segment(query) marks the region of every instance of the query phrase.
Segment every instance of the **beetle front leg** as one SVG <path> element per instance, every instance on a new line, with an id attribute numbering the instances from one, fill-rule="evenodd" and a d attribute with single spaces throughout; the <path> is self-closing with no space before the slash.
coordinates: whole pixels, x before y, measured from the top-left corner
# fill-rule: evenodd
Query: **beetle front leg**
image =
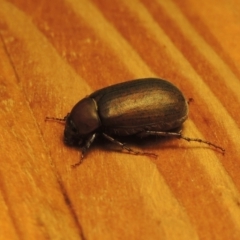
<path id="1" fill-rule="evenodd" d="M 89 139 L 88 137 L 85 144 L 82 148 L 82 154 L 80 160 L 76 163 L 72 165 L 72 167 L 76 167 L 82 163 L 84 156 L 86 152 L 89 148 L 95 139 L 96 137 L 96 133 L 93 134 L 89 136 Z"/>
<path id="2" fill-rule="evenodd" d="M 118 141 L 110 136 L 104 133 L 102 133 L 105 138 L 114 143 L 122 147 L 122 149 L 124 149 L 128 151 L 130 153 L 137 155 L 147 155 L 153 157 L 155 157 L 156 159 L 157 155 L 156 154 L 147 152 L 136 151 L 126 146 L 127 145 L 123 143 Z"/>
<path id="3" fill-rule="evenodd" d="M 91 145 L 95 139 L 96 137 L 96 133 L 95 133 L 91 135 L 90 136 L 86 141 L 86 143 L 83 147 L 82 150 L 82 154 L 81 159 L 85 158 L 84 157 L 84 155 Z"/>

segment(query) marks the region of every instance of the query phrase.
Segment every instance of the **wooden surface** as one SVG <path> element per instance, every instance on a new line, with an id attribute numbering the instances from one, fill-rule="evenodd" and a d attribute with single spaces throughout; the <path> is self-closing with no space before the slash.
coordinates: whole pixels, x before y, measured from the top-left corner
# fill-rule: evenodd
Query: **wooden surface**
<path id="1" fill-rule="evenodd" d="M 190 240 L 197 239 L 240 239 L 240 122 L 239 118 L 240 90 L 240 3 L 235 0 L 184 1 L 170 0 L 125 0 L 121 1 L 99 0 L 68 0 L 62 1 L 0 0 L 0 140 L 1 144 L 0 179 L 0 239 L 138 239 Z M 79 160 L 80 152 L 76 149 L 65 146 L 62 140 L 64 125 L 54 122 L 45 122 L 45 116 L 64 117 L 77 101 L 99 88 L 127 80 L 151 76 L 157 76 L 171 81 L 183 91 L 186 97 L 195 99 L 190 105 L 189 119 L 184 123 L 184 135 L 206 139 L 222 146 L 227 150 L 225 155 L 207 146 L 175 139 L 130 143 L 131 147 L 159 154 L 157 159 L 112 151 L 114 147 L 106 141 L 101 140 L 92 147 L 82 165 L 75 169 L 70 166 Z"/>

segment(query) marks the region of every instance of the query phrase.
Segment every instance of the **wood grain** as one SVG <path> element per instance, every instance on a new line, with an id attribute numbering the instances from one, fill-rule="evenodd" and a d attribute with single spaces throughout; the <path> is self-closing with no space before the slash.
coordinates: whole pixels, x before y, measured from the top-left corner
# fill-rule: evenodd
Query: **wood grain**
<path id="1" fill-rule="evenodd" d="M 126 0 L 113 2 L 109 0 L 69 0 L 61 1 L 1 0 L 0 15 L 0 120 L 1 161 L 0 166 L 0 239 L 162 239 L 167 240 L 178 239 L 240 239 L 240 148 L 240 120 L 239 116 L 240 64 L 240 6 L 237 0 L 184 1 L 138 0 Z M 171 81 L 181 89 L 187 98 L 193 98 L 194 102 L 190 104 L 189 118 L 184 125 L 183 131 L 186 136 L 202 138 L 223 146 L 226 150 L 225 155 L 207 146 L 173 139 L 130 143 L 131 147 L 158 154 L 158 158 L 154 159 L 144 156 L 135 156 L 117 151 L 110 143 L 100 140 L 93 145 L 82 164 L 74 170 L 70 166 L 79 160 L 80 152 L 76 149 L 65 146 L 62 140 L 64 125 L 54 122 L 45 122 L 45 116 L 64 117 L 76 102 L 93 91 L 112 84 L 132 79 L 155 76 Z"/>

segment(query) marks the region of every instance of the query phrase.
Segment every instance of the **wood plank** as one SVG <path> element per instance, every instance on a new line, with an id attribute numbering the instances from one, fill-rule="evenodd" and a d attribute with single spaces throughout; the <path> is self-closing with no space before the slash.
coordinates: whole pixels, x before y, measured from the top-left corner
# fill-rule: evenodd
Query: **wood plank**
<path id="1" fill-rule="evenodd" d="M 240 239 L 240 218 L 239 135 L 239 101 L 240 77 L 239 64 L 240 20 L 239 7 L 235 0 L 211 0 L 203 3 L 190 0 L 179 1 L 141 0 L 122 1 L 98 0 L 93 1 L 83 0 L 48 1 L 42 0 L 37 5 L 34 1 L 18 0 L 2 0 L 0 11 L 0 33 L 1 37 L 0 54 L 0 115 L 1 121 L 0 130 L 1 148 L 0 181 L 1 196 L 0 209 L 2 213 L 1 220 L 6 219 L 1 225 L 0 239 L 182 239 Z M 80 156 L 79 150 L 65 146 L 62 140 L 64 125 L 54 122 L 45 122 L 45 116 L 64 117 L 75 103 L 93 91 L 106 86 L 131 79 L 154 76 L 167 79 L 177 85 L 184 93 L 186 97 L 195 99 L 190 105 L 189 119 L 184 124 L 183 132 L 185 136 L 203 138 L 222 146 L 227 150 L 225 154 L 198 143 L 189 143 L 175 139 L 141 140 L 129 143 L 131 147 L 141 150 L 156 153 L 159 157 L 155 159 L 145 156 L 136 156 L 122 153 L 105 140 L 99 139 L 88 152 L 84 161 L 79 167 L 72 169 L 71 165 L 78 161 Z"/>

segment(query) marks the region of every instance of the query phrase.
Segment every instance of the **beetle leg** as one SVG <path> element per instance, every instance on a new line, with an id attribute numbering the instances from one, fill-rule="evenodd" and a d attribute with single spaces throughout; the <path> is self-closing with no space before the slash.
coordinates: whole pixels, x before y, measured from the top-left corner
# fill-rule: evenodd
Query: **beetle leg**
<path id="1" fill-rule="evenodd" d="M 128 151 L 129 153 L 137 155 L 148 155 L 156 158 L 157 156 L 157 155 L 153 153 L 147 152 L 136 151 L 126 146 L 126 144 L 118 141 L 110 136 L 104 133 L 102 133 L 105 138 L 114 143 L 122 147 L 122 149 L 124 149 Z"/>
<path id="2" fill-rule="evenodd" d="M 138 136 L 143 137 L 149 136 L 152 135 L 157 136 L 172 137 L 170 136 L 175 137 L 183 139 L 189 142 L 192 141 L 203 143 L 221 150 L 223 154 L 225 153 L 225 149 L 220 146 L 217 145 L 208 141 L 196 138 L 190 138 L 182 135 L 181 132 L 182 131 L 176 132 L 170 132 L 152 131 L 146 131 L 138 134 Z"/>
<path id="3" fill-rule="evenodd" d="M 188 105 L 192 102 L 194 102 L 194 99 L 193 98 L 189 98 L 187 102 L 188 104 Z"/>
<path id="4" fill-rule="evenodd" d="M 76 163 L 72 165 L 72 167 L 76 167 L 82 163 L 84 156 L 86 152 L 89 148 L 93 142 L 96 137 L 96 133 L 95 133 L 91 135 L 90 135 L 88 139 L 87 139 L 85 144 L 82 148 L 82 154 L 80 160 Z"/>
<path id="5" fill-rule="evenodd" d="M 84 155 L 95 139 L 96 137 L 96 133 L 95 133 L 91 135 L 90 136 L 87 140 L 85 146 L 83 146 L 82 150 L 82 154 L 81 159 L 85 158 L 84 157 Z"/>

